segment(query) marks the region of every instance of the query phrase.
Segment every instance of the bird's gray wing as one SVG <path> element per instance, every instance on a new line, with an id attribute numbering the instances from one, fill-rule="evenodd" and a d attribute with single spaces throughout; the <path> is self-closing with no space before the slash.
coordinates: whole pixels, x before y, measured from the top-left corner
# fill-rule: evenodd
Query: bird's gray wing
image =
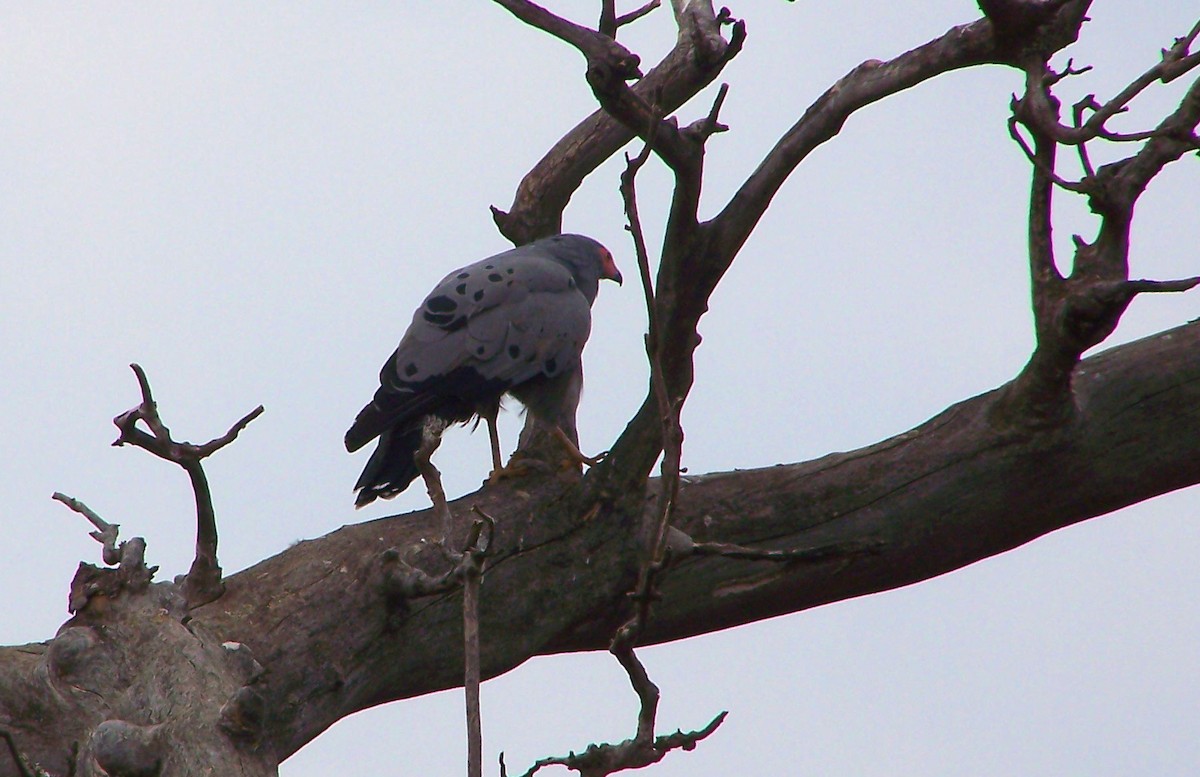
<path id="1" fill-rule="evenodd" d="M 574 280 L 566 268 L 537 254 L 529 254 L 516 249 L 448 274 L 433 290 L 414 314 L 413 321 L 392 358 L 381 373 L 381 384 L 387 388 L 404 391 L 465 366 L 477 366 L 489 362 L 509 345 L 510 329 L 515 325 L 528 330 L 530 316 L 554 314 L 553 306 L 547 310 L 545 299 L 573 295 L 582 298 L 574 289 Z M 517 344 L 523 354 L 529 349 Z M 499 365 L 493 372 L 504 371 Z"/>

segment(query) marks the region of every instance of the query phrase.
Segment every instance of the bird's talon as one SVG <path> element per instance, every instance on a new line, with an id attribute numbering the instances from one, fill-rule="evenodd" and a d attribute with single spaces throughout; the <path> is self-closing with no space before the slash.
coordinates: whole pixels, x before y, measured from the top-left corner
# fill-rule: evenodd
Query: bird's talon
<path id="1" fill-rule="evenodd" d="M 587 464 L 590 468 L 596 466 L 605 460 L 609 455 L 611 451 L 603 451 L 592 457 L 584 457 L 583 463 Z"/>
<path id="2" fill-rule="evenodd" d="M 515 461 L 510 460 L 508 465 L 492 470 L 486 481 L 487 485 L 496 485 L 505 480 L 525 477 L 533 473 L 534 469 L 529 462 L 519 460 Z"/>

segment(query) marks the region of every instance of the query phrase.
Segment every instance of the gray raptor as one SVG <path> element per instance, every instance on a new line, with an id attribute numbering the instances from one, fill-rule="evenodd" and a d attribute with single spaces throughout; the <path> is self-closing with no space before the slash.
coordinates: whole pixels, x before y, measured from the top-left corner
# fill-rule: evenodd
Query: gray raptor
<path id="1" fill-rule="evenodd" d="M 597 241 L 583 235 L 565 234 L 546 238 L 496 255 L 450 273 L 426 296 L 397 348 L 380 371 L 380 385 L 372 401 L 361 410 L 345 437 L 346 449 L 352 453 L 378 437 L 379 442 L 355 486 L 357 508 L 402 493 L 418 474 L 414 460 L 427 421 L 435 420 L 445 425 L 481 417 L 489 424 L 494 469 L 500 470 L 500 451 L 494 423 L 502 396 L 510 393 L 538 420 L 561 431 L 570 443 L 578 444 L 574 420 L 582 386 L 581 354 L 590 331 L 592 305 L 601 279 L 623 280 L 609 251 Z"/>

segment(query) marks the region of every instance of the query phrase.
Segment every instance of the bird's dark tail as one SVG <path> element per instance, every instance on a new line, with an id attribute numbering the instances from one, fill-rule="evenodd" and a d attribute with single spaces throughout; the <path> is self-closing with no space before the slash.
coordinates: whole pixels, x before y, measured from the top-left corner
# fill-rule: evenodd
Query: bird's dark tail
<path id="1" fill-rule="evenodd" d="M 389 430 L 380 435 L 378 443 L 354 487 L 358 492 L 355 503 L 356 509 L 366 506 L 378 498 L 389 499 L 404 491 L 419 474 L 415 464 L 414 457 L 422 441 L 422 424 L 412 427 Z"/>

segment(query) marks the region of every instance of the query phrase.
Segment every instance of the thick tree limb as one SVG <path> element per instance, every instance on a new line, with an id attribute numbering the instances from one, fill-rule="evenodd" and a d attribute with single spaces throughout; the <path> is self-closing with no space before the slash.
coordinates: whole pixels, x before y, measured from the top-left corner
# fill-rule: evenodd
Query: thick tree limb
<path id="1" fill-rule="evenodd" d="M 1200 360 L 1200 324 L 1193 324 L 1084 360 L 1074 388 L 1084 409 L 1073 424 L 1046 434 L 1001 433 L 986 419 L 998 392 L 969 399 L 910 432 L 866 449 L 790 466 L 686 478 L 676 508 L 676 525 L 698 541 L 776 549 L 859 543 L 844 556 L 779 564 L 693 556 L 676 565 L 661 583 L 662 595 L 643 637 L 649 643 L 677 639 L 926 579 L 1015 547 L 1055 529 L 1200 481 Z M 455 591 L 412 600 L 402 623 L 390 623 L 379 588 L 379 553 L 388 547 L 408 547 L 438 529 L 431 511 L 346 527 L 319 540 L 307 541 L 228 579 L 224 597 L 192 611 L 193 621 L 223 638 L 245 643 L 270 673 L 260 687 L 273 713 L 263 738 L 277 758 L 283 759 L 344 715 L 376 704 L 460 685 L 461 601 Z M 628 526 L 603 520 L 578 501 L 579 487 L 549 481 L 534 491 L 495 487 L 452 504 L 457 513 L 473 503 L 490 513 L 514 516 L 496 528 L 487 583 L 481 591 L 481 628 L 493 635 L 483 647 L 481 674 L 492 677 L 537 654 L 606 648 L 615 625 L 610 616 L 637 576 Z"/>
<path id="2" fill-rule="evenodd" d="M 462 594 L 450 580 L 412 581 L 400 572 L 401 554 L 472 508 L 516 517 L 497 529 L 486 586 L 478 590 L 480 627 L 498 635 L 479 655 L 478 677 L 494 676 L 537 654 L 603 648 L 626 611 L 624 598 L 639 576 L 637 528 L 664 514 L 647 499 L 645 476 L 663 443 L 662 408 L 652 395 L 604 467 L 625 476 L 494 488 L 434 511 L 356 525 L 296 546 L 228 579 L 226 596 L 184 611 L 165 588 L 153 586 L 109 609 L 105 596 L 89 600 L 50 644 L 0 649 L 0 724 L 33 719 L 56 727 L 18 731 L 24 754 L 64 774 L 77 754 L 120 772 L 131 753 L 139 770 L 179 770 L 190 763 L 227 773 L 264 774 L 327 727 L 355 710 L 464 683 L 457 661 L 467 654 Z M 1200 480 L 1200 363 L 1200 324 L 1193 324 L 1083 361 L 1066 389 L 1076 408 L 1070 423 L 1035 426 L 994 422 L 1013 385 L 960 403 L 916 429 L 863 450 L 783 467 L 688 478 L 672 490 L 667 513 L 693 549 L 669 567 L 652 620 L 639 619 L 638 635 L 647 642 L 672 640 L 925 579 L 1011 548 L 1056 529 Z M 562 153 L 527 192 L 528 209 L 496 217 L 506 235 L 531 237 L 556 225 L 577 182 L 606 157 L 604 141 L 643 133 L 678 176 L 655 298 L 656 344 L 668 397 L 687 397 L 697 325 L 712 291 L 789 172 L 860 107 L 952 69 L 990 61 L 1023 67 L 1047 89 L 1060 75 L 1033 68 L 1075 35 L 1088 2 L 996 0 L 983 4 L 989 16 L 887 62 L 864 62 L 814 103 L 717 217 L 703 225 L 694 221 L 704 139 L 716 129 L 720 96 L 706 120 L 684 130 L 662 116 L 670 100 L 643 84 L 630 90 L 623 80 L 637 65 L 612 37 L 556 20 L 528 2 L 497 0 L 580 48 L 589 59 L 589 81 L 602 104 L 627 124 L 607 140 L 576 136 L 585 149 Z M 1068 321 L 1086 321 L 1092 304 L 1102 315 L 1137 292 L 1188 289 L 1198 281 L 1131 281 L 1121 267 L 1131 205 L 1161 167 L 1195 147 L 1196 87 L 1131 159 L 1095 170 L 1094 204 L 1106 223 L 1094 244 L 1080 242 L 1073 290 L 1064 303 Z M 683 79 L 682 94 L 718 71 L 740 45 L 738 26 L 727 44 L 709 3 L 677 3 L 675 16 L 705 21 L 680 28 L 702 76 Z M 144 402 L 117 419 L 123 441 L 188 456 L 228 443 L 258 410 L 206 447 L 174 443 L 158 418 L 144 374 L 136 368 Z M 197 560 L 218 578 L 215 525 L 202 475 L 197 483 Z M 1033 184 L 1046 203 L 1030 238 L 1049 245 L 1049 175 Z M 618 653 L 641 697 L 650 698 L 652 686 L 630 651 Z M 686 748 L 720 724 L 720 716 L 704 730 L 655 740 Z M 229 645 L 252 650 L 260 671 L 248 671 Z M 1054 173 L 1035 128 L 1032 154 Z M 652 732 L 644 703 L 637 746 Z M 1052 253 L 1031 257 L 1035 269 L 1054 266 Z M 1081 343 L 1104 327 L 1068 333 Z M 137 748 L 111 747 L 125 733 Z M 138 698 L 154 699 L 154 720 Z"/>
<path id="3" fill-rule="evenodd" d="M 773 550 L 842 546 L 846 554 L 765 565 L 761 561 L 689 555 L 666 576 L 644 641 L 661 643 L 926 579 L 1020 545 L 1054 530 L 1200 481 L 1200 322 L 1084 359 L 1073 387 L 1082 411 L 1072 424 L 1043 433 L 1000 431 L 987 418 L 999 391 L 962 402 L 912 431 L 862 450 L 789 466 L 685 478 L 675 510 L 676 526 L 699 541 Z M 105 627 L 113 644 L 139 645 L 157 683 L 194 682 L 161 656 L 162 639 L 174 655 L 201 650 L 201 642 L 245 645 L 268 671 L 252 685 L 267 711 L 254 754 L 266 765 L 281 760 L 353 710 L 460 685 L 462 605 L 455 590 L 413 598 L 398 624 L 379 585 L 384 572 L 379 556 L 387 547 L 408 547 L 435 533 L 440 523 L 430 510 L 346 527 L 319 540 L 307 541 L 228 579 L 223 598 L 190 611 L 188 628 L 162 615 L 156 602 Z M 481 675 L 494 676 L 537 654 L 605 648 L 615 625 L 609 616 L 636 577 L 629 525 L 605 520 L 579 499 L 580 486 L 548 482 L 533 490 L 494 487 L 450 506 L 464 515 L 469 504 L 512 517 L 498 527 L 487 584 L 481 591 L 481 627 L 492 634 L 482 650 Z M 76 722 L 58 730 L 47 724 L 66 699 L 92 699 L 94 691 L 69 692 L 75 658 L 89 656 L 89 628 L 75 624 L 52 643 L 0 649 L 0 720 L 10 728 L 31 705 L 42 712 L 38 729 L 14 731 L 25 754 L 54 773 L 65 774 L 70 751 L 61 743 L 86 740 Z M 236 689 L 236 680 L 221 680 L 220 689 Z"/>

